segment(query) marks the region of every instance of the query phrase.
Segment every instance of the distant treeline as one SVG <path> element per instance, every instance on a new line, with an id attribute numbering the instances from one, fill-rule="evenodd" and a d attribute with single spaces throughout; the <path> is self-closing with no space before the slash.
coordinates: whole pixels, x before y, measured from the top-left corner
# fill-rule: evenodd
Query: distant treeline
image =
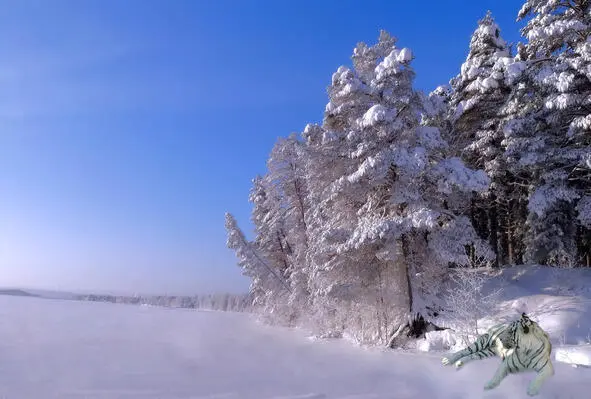
<path id="1" fill-rule="evenodd" d="M 241 312 L 249 310 L 252 302 L 251 294 L 233 294 L 225 293 L 223 294 L 214 294 L 190 296 L 141 296 L 137 295 L 131 296 L 99 295 L 92 294 L 88 295 L 80 295 L 76 297 L 77 300 L 88 301 L 118 303 L 124 304 L 145 305 L 166 307 L 229 311 L 234 311 Z"/>
<path id="2" fill-rule="evenodd" d="M 37 297 L 38 295 L 33 294 L 19 289 L 0 289 L 0 295 L 15 296 Z"/>

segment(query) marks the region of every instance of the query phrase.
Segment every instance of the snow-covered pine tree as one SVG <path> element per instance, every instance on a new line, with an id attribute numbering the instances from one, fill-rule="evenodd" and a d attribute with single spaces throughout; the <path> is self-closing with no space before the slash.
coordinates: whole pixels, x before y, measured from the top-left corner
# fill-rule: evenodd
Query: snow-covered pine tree
<path id="1" fill-rule="evenodd" d="M 312 259 L 315 302 L 319 306 L 328 302 L 332 304 L 341 327 L 363 340 L 384 341 L 399 323 L 406 323 L 406 316 L 418 314 L 426 315 L 437 300 L 437 279 L 445 275 L 448 265 L 469 263 L 465 246 L 476 244 L 484 257 L 488 255 L 485 246 L 478 239 L 468 219 L 456 214 L 445 200 L 459 191 L 485 190 L 488 185 L 486 174 L 467 169 L 458 158 L 449 158 L 444 154 L 447 146 L 436 127 L 421 125 L 424 100 L 412 87 L 414 72 L 410 66 L 412 55 L 409 49 L 397 49 L 392 40 L 388 52 L 378 43 L 382 57 L 376 57 L 374 48 L 359 44 L 354 55 L 354 64 L 362 66 L 359 71 L 341 67 L 334 76 L 323 126 L 314 128 L 307 136 L 309 142 L 321 134 L 333 138 L 326 141 L 339 161 L 339 167 L 344 173 L 320 189 L 319 201 L 313 204 L 314 224 L 310 241 L 315 244 Z"/>
<path id="2" fill-rule="evenodd" d="M 532 184 L 529 197 L 528 234 L 526 242 L 526 253 L 528 260 L 541 263 L 568 265 L 590 261 L 589 242 L 590 233 L 588 221 L 584 215 L 589 213 L 589 194 L 591 187 L 591 46 L 589 40 L 591 29 L 591 3 L 587 0 L 527 0 L 519 13 L 518 18 L 528 22 L 521 32 L 528 40 L 522 51 L 528 62 L 529 83 L 539 103 L 539 108 L 533 110 L 529 117 L 530 122 L 514 128 L 512 135 L 528 151 L 518 157 L 518 162 L 530 168 Z M 535 137 L 526 131 L 531 127 L 535 127 Z M 532 100 L 526 96 L 520 106 Z"/>
<path id="3" fill-rule="evenodd" d="M 248 242 L 230 215 L 226 215 L 226 227 L 228 231 L 228 246 L 236 251 L 240 265 L 253 280 L 252 290 L 256 305 L 271 317 L 272 321 L 294 324 L 305 309 L 309 298 L 307 261 L 308 249 L 308 224 L 310 204 L 305 165 L 305 144 L 297 139 L 294 134 L 286 138 L 280 138 L 273 148 L 267 163 L 267 174 L 254 178 L 249 199 L 253 206 L 251 219 L 255 227 L 255 237 L 252 242 Z"/>
<path id="4" fill-rule="evenodd" d="M 274 187 L 263 177 L 257 176 L 253 181 L 249 199 L 253 206 L 251 219 L 255 227 L 255 236 L 254 243 L 257 249 L 272 266 L 282 278 L 287 279 L 289 275 L 290 263 L 289 257 L 292 253 L 292 247 L 287 238 L 285 217 L 282 205 L 283 199 Z"/>
<path id="5" fill-rule="evenodd" d="M 497 146 L 492 138 L 486 139 L 496 134 L 494 126 L 490 126 L 500 106 L 505 100 L 508 89 L 503 83 L 501 74 L 493 69 L 500 58 L 504 58 L 510 56 L 507 44 L 500 34 L 500 29 L 489 10 L 483 19 L 478 21 L 478 26 L 471 38 L 468 56 L 462 65 L 460 74 L 451 80 L 452 93 L 450 101 L 452 113 L 451 117 L 453 124 L 452 136 L 448 138 L 452 147 L 457 148 L 465 159 L 472 164 L 484 168 L 488 152 L 494 152 Z M 473 144 L 480 139 L 483 143 L 479 148 L 474 148 Z M 477 151 L 480 147 L 489 151 Z"/>
<path id="6" fill-rule="evenodd" d="M 385 57 L 389 55 L 392 49 L 396 47 L 397 39 L 384 30 L 381 30 L 379 36 L 378 41 L 374 46 L 369 46 L 365 43 L 362 42 L 358 43 L 351 57 L 356 75 L 368 86 L 375 76 L 375 68 Z"/>
<path id="7" fill-rule="evenodd" d="M 436 127 L 440 130 L 442 138 L 443 138 L 448 142 L 451 135 L 452 124 L 450 120 L 451 104 L 452 89 L 450 85 L 441 85 L 426 96 L 421 93 L 424 111 L 421 122 L 422 125 Z"/>
<path id="8" fill-rule="evenodd" d="M 282 226 L 281 232 L 285 239 L 286 258 L 288 266 L 284 273 L 291 286 L 290 305 L 294 311 L 293 317 L 298 317 L 309 298 L 308 283 L 309 272 L 307 266 L 308 244 L 308 229 L 307 224 L 310 217 L 310 202 L 304 155 L 304 144 L 297 139 L 296 135 L 292 134 L 287 138 L 280 138 L 272 149 L 267 165 L 268 171 L 264 178 L 268 185 L 275 194 L 275 205 L 281 214 Z M 262 222 L 258 226 L 259 235 L 270 228 L 269 224 Z"/>
<path id="9" fill-rule="evenodd" d="M 506 213 L 508 198 L 507 194 L 508 184 L 503 151 L 501 147 L 502 135 L 499 112 L 511 91 L 503 73 L 503 60 L 510 56 L 508 45 L 500 34 L 500 30 L 489 11 L 484 18 L 478 21 L 478 26 L 471 38 L 468 57 L 462 65 L 460 74 L 450 81 L 453 91 L 450 102 L 452 128 L 447 137 L 456 153 L 472 168 L 483 169 L 491 179 L 491 185 L 484 195 L 473 195 L 470 212 L 472 222 L 481 237 L 486 238 L 496 254 L 495 264 L 503 264 L 506 259 L 505 241 L 507 221 L 499 223 Z"/>
<path id="10" fill-rule="evenodd" d="M 287 298 L 289 290 L 289 285 L 280 273 L 277 267 L 268 261 L 261 252 L 256 243 L 248 241 L 238 226 L 236 220 L 230 213 L 226 213 L 225 218 L 225 225 L 228 236 L 227 241 L 228 248 L 234 250 L 238 259 L 238 265 L 243 269 L 243 274 L 251 279 L 250 292 L 252 296 L 253 304 L 267 314 L 276 312 L 278 307 L 281 307 L 282 302 L 281 298 Z"/>

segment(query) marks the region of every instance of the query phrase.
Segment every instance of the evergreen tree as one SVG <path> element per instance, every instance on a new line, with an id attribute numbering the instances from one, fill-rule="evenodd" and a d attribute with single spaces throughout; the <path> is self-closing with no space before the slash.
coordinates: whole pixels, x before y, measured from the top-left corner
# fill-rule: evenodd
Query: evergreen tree
<path id="1" fill-rule="evenodd" d="M 591 3 L 586 0 L 551 1 L 547 0 L 528 0 L 519 13 L 519 18 L 529 20 L 521 32 L 528 40 L 522 51 L 528 62 L 529 90 L 533 95 L 522 100 L 521 105 L 534 98 L 536 107 L 529 115 L 530 122 L 515 129 L 513 135 L 522 142 L 517 160 L 531 169 L 531 184 L 528 208 L 528 235 L 526 241 L 526 257 L 533 262 L 567 265 L 589 260 L 589 246 L 580 243 L 589 240 L 589 226 L 584 224 L 584 218 L 577 218 L 577 214 L 585 215 L 591 172 L 588 162 L 591 156 L 591 84 L 589 71 L 591 67 L 591 45 L 588 41 L 591 28 Z M 535 127 L 535 136 L 525 131 L 530 127 Z"/>
<path id="2" fill-rule="evenodd" d="M 354 115 L 365 105 L 366 111 L 356 119 L 350 116 L 335 126 L 332 111 L 337 108 L 328 103 L 324 131 L 338 127 L 341 133 L 337 153 L 341 154 L 344 174 L 329 184 L 316 208 L 325 216 L 318 233 L 319 252 L 315 254 L 315 281 L 318 301 L 327 298 L 349 304 L 354 297 L 356 306 L 377 308 L 379 317 L 377 329 L 381 339 L 387 338 L 392 321 L 401 315 L 427 314 L 434 301 L 430 296 L 438 293 L 435 281 L 443 276 L 449 263 L 468 264 L 465 247 L 476 243 L 485 255 L 487 249 L 480 244 L 468 220 L 456 214 L 445 202 L 448 197 L 458 191 L 483 190 L 489 182 L 485 175 L 465 168 L 459 159 L 445 157 L 446 144 L 436 127 L 421 125 L 424 100 L 412 87 L 414 72 L 410 66 L 412 55 L 409 49 L 398 49 L 394 45 L 383 59 L 356 60 L 356 64 L 365 66 L 363 71 L 347 70 L 348 81 L 360 82 L 354 86 L 365 88 L 348 98 L 348 104 L 357 104 Z M 372 56 L 376 53 L 363 46 L 357 46 Z M 371 75 L 368 64 L 377 63 Z M 337 73 L 343 73 L 342 66 Z"/>
<path id="3" fill-rule="evenodd" d="M 471 38 L 469 53 L 466 60 L 461 67 L 461 73 L 451 81 L 453 92 L 450 103 L 452 112 L 451 117 L 452 126 L 449 139 L 454 149 L 471 168 L 484 169 L 491 180 L 491 186 L 484 195 L 474 195 L 470 211 L 471 219 L 480 236 L 487 239 L 496 254 L 495 265 L 506 261 L 506 246 L 504 242 L 507 232 L 507 223 L 500 222 L 506 214 L 508 184 L 506 164 L 501 144 L 503 137 L 501 127 L 500 111 L 511 91 L 510 83 L 506 79 L 504 67 L 510 54 L 507 44 L 500 34 L 500 30 L 489 11 L 484 18 L 478 21 L 478 26 Z"/>
<path id="4" fill-rule="evenodd" d="M 304 152 L 304 144 L 293 134 L 287 138 L 278 140 L 271 152 L 267 165 L 268 171 L 264 179 L 275 193 L 274 200 L 275 205 L 281 214 L 282 226 L 281 235 L 285 238 L 282 248 L 285 252 L 287 264 L 285 275 L 291 286 L 290 303 L 294 309 L 305 305 L 308 299 L 308 279 L 309 273 L 307 265 L 308 243 L 308 228 L 307 224 L 310 217 L 310 202 L 306 174 Z M 259 229 L 269 231 L 269 226 L 265 223 L 261 223 Z"/>
<path id="5" fill-rule="evenodd" d="M 500 34 L 500 30 L 489 11 L 484 18 L 478 21 L 478 26 L 471 38 L 469 52 L 466 60 L 461 67 L 461 73 L 451 81 L 453 92 L 451 99 L 453 129 L 452 135 L 449 139 L 453 147 L 458 149 L 464 159 L 472 165 L 484 169 L 488 160 L 493 159 L 499 149 L 496 125 L 496 118 L 499 108 L 503 104 L 510 89 L 504 82 L 502 72 L 494 68 L 499 59 L 509 57 L 509 50 L 507 44 Z"/>
<path id="6" fill-rule="evenodd" d="M 255 237 L 254 244 L 258 250 L 270 264 L 274 270 L 285 279 L 289 278 L 290 261 L 289 257 L 293 251 L 287 238 L 285 217 L 282 205 L 282 197 L 266 179 L 258 175 L 253 181 L 249 200 L 253 205 L 251 219 L 255 227 Z"/>
<path id="7" fill-rule="evenodd" d="M 518 17 L 528 21 L 523 33 L 529 42 L 518 45 L 513 57 L 490 13 L 480 20 L 471 40 L 469 55 L 449 87 L 440 87 L 427 96 L 413 89 L 412 51 L 397 47 L 395 39 L 383 30 L 375 46 L 359 43 L 354 50 L 351 67 L 341 66 L 332 76 L 323 122 L 306 126 L 300 138 L 294 135 L 278 140 L 271 152 L 264 175 L 254 179 L 250 199 L 253 205 L 254 241 L 247 241 L 231 215 L 227 214 L 228 246 L 235 250 L 244 273 L 252 278 L 251 295 L 257 307 L 277 320 L 289 323 L 317 323 L 317 331 L 330 336 L 346 333 L 361 342 L 391 342 L 413 322 L 441 311 L 441 285 L 452 268 L 484 264 L 493 260 L 497 264 L 529 262 L 569 265 L 582 260 L 591 263 L 591 87 L 590 2 L 585 0 L 527 0 Z"/>
<path id="8" fill-rule="evenodd" d="M 253 304 L 259 308 L 265 313 L 283 313 L 285 309 L 277 310 L 287 303 L 289 288 L 288 284 L 278 271 L 264 256 L 261 252 L 256 243 L 248 241 L 238 226 L 234 217 L 230 214 L 226 212 L 225 219 L 225 225 L 228 236 L 227 243 L 228 248 L 234 250 L 238 259 L 238 265 L 242 268 L 243 274 L 251 279 L 250 292 L 252 296 Z"/>

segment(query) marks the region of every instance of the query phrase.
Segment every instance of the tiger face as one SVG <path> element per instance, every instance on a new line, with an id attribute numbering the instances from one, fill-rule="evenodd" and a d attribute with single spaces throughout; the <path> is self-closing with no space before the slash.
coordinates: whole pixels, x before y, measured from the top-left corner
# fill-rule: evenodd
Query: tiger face
<path id="1" fill-rule="evenodd" d="M 518 323 L 517 327 L 516 345 L 527 352 L 527 351 L 538 346 L 541 342 L 545 347 L 545 351 L 550 353 L 552 346 L 548 335 L 536 322 L 532 320 L 523 312 Z"/>
<path id="2" fill-rule="evenodd" d="M 524 313 L 522 313 L 519 323 L 520 326 L 523 333 L 524 334 L 528 334 L 530 333 L 530 329 L 535 328 L 534 326 L 535 322 L 534 322 Z"/>

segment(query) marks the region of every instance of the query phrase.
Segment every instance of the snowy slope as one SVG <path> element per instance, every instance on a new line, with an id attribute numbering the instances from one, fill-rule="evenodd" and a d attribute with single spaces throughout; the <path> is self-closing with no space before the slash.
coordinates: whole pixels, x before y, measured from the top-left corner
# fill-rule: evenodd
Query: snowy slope
<path id="1" fill-rule="evenodd" d="M 245 399 L 308 399 L 331 398 L 347 399 L 468 398 L 522 398 L 532 374 L 510 376 L 494 391 L 485 393 L 481 388 L 492 375 L 498 363 L 495 358 L 471 364 L 459 371 L 441 366 L 439 355 L 361 349 L 341 340 L 310 340 L 303 332 L 260 325 L 247 315 L 149 307 L 137 307 L 99 303 L 4 297 L 0 299 L 0 397 L 9 399 L 32 398 L 96 398 Z M 590 370 L 557 363 L 555 376 L 547 384 L 539 398 L 585 398 L 591 387 Z"/>
<path id="2" fill-rule="evenodd" d="M 549 335 L 553 344 L 553 360 L 583 366 L 591 366 L 591 268 L 561 269 L 538 266 L 519 266 L 505 269 L 486 284 L 485 289 L 489 293 L 498 289 L 502 290 L 496 306 L 492 312 L 478 322 L 480 334 L 493 325 L 517 319 L 522 312 L 526 313 L 542 327 Z M 455 351 L 462 347 L 461 339 L 452 331 L 427 333 L 427 339 L 417 342 L 418 350 L 435 352 L 445 350 Z M 443 317 L 439 324 L 454 329 L 454 325 Z"/>

